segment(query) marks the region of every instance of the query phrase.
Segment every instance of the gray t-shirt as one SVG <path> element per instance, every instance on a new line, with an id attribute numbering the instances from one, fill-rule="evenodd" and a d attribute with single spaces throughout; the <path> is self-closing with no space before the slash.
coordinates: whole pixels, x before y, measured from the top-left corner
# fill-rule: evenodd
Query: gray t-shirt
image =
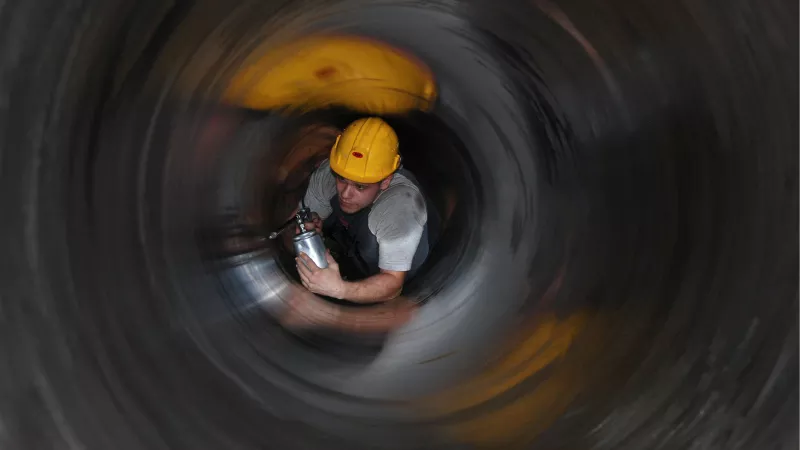
<path id="1" fill-rule="evenodd" d="M 368 229 L 376 236 L 379 247 L 379 268 L 394 271 L 409 271 L 427 220 L 427 212 L 424 197 L 418 188 L 406 176 L 396 173 L 387 189 L 379 194 L 372 206 L 368 218 Z M 330 169 L 329 160 L 325 159 L 311 176 L 305 196 L 305 204 L 323 220 L 332 214 L 331 199 L 337 194 L 335 178 Z"/>

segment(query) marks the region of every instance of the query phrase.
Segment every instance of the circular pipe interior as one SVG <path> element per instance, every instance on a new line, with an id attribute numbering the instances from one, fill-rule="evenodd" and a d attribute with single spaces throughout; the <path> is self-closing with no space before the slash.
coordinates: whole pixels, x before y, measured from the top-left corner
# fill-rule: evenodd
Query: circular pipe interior
<path id="1" fill-rule="evenodd" d="M 549 0 L 494 2 L 167 2 L 26 0 L 6 2 L 2 9 L 2 106 L 3 263 L 2 302 L 0 441 L 5 448 L 225 449 L 712 448 L 793 448 L 798 445 L 797 294 L 797 5 L 781 0 L 738 2 L 722 9 L 706 1 L 596 4 Z M 447 225 L 425 268 L 403 291 L 422 306 L 411 321 L 393 333 L 338 341 L 324 333 L 300 333 L 279 325 L 284 301 L 297 290 L 286 251 L 265 237 L 286 219 L 310 172 L 337 132 L 361 113 L 341 108 L 299 112 L 245 109 L 219 100 L 254 49 L 330 31 L 380 40 L 419 58 L 436 77 L 438 98 L 430 111 L 385 116 L 398 132 L 405 161 L 434 199 Z"/>

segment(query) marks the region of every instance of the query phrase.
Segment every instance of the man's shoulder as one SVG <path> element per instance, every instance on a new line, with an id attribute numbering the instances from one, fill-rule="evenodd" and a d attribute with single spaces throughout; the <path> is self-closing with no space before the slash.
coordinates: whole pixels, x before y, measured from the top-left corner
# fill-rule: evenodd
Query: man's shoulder
<path id="1" fill-rule="evenodd" d="M 424 208 L 424 198 L 418 186 L 417 186 L 408 179 L 400 180 L 397 183 L 393 182 L 376 200 L 376 204 L 381 203 L 395 204 L 398 202 L 404 202 L 422 200 L 422 205 Z"/>
<path id="2" fill-rule="evenodd" d="M 326 202 L 335 194 L 336 190 L 335 180 L 331 173 L 328 160 L 326 159 L 314 170 L 308 182 L 307 193 L 314 197 L 318 203 L 322 203 Z M 317 205 L 318 209 L 322 207 L 322 205 Z"/>
<path id="3" fill-rule="evenodd" d="M 413 191 L 421 194 L 420 188 L 415 183 L 412 179 L 406 176 L 402 173 L 396 173 L 393 178 L 390 185 L 384 193 L 395 192 L 400 192 L 407 193 Z"/>
<path id="4" fill-rule="evenodd" d="M 393 222 L 397 223 L 410 220 L 424 224 L 427 216 L 427 211 L 424 197 L 418 187 L 409 181 L 393 184 L 383 192 L 375 202 L 370 213 L 370 219 L 376 226 L 378 221 L 385 224 Z"/>
<path id="5" fill-rule="evenodd" d="M 416 210 L 425 210 L 425 200 L 420 188 L 412 180 L 401 173 L 396 173 L 389 186 L 376 200 L 376 206 L 380 203 L 386 207 L 397 210 L 398 213 L 402 213 L 412 207 Z"/>
<path id="6" fill-rule="evenodd" d="M 334 178 L 331 172 L 329 159 L 324 159 L 326 160 L 321 161 L 312 174 L 311 177 L 318 180 L 324 180 L 328 184 L 334 180 Z"/>

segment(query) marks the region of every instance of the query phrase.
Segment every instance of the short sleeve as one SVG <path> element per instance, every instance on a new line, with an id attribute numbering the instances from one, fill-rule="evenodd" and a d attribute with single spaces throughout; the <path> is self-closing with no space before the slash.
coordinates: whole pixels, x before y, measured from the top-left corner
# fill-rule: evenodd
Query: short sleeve
<path id="1" fill-rule="evenodd" d="M 332 208 L 330 204 L 330 200 L 336 193 L 336 187 L 335 180 L 331 172 L 330 167 L 329 160 L 325 159 L 320 165 L 311 175 L 304 199 L 306 205 L 312 212 L 316 212 L 323 220 L 332 214 Z"/>
<path id="2" fill-rule="evenodd" d="M 427 213 L 424 198 L 417 188 L 405 185 L 400 185 L 388 188 L 374 204 L 369 216 L 369 227 L 377 239 L 379 247 L 379 268 L 386 270 L 405 272 L 411 269 L 414 256 L 419 245 L 427 219 Z"/>

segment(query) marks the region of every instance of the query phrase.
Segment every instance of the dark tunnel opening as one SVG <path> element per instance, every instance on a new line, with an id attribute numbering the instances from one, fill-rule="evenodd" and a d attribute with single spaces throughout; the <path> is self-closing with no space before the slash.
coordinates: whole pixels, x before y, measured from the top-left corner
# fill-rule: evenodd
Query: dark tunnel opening
<path id="1" fill-rule="evenodd" d="M 7 363 L 0 366 L 0 443 L 10 448 L 176 448 L 621 449 L 663 448 L 778 449 L 797 448 L 797 246 L 797 4 L 781 0 L 739 2 L 722 10 L 705 1 L 597 4 L 566 1 L 413 3 L 371 2 L 81 2 L 9 1 L 0 12 L 3 60 L 0 165 L 4 213 L 0 347 Z M 407 326 L 384 337 L 368 359 L 350 358 L 302 341 L 277 320 L 287 297 L 298 289 L 280 265 L 281 252 L 263 237 L 280 222 L 312 166 L 309 148 L 321 147 L 354 116 L 336 109 L 297 116 L 220 104 L 220 92 L 252 51 L 317 32 L 340 32 L 382 40 L 421 58 L 437 77 L 439 96 L 433 111 L 387 118 L 400 134 L 409 167 L 420 172 L 431 193 L 456 197 L 447 231 L 427 270 L 407 287 L 425 305 Z"/>
<path id="2" fill-rule="evenodd" d="M 205 256 L 211 262 L 210 271 L 219 271 L 249 263 L 252 257 L 263 257 L 266 251 L 275 253 L 276 266 L 289 283 L 299 284 L 299 278 L 294 266 L 294 254 L 285 243 L 278 241 L 271 243 L 263 238 L 294 209 L 305 191 L 311 172 L 328 155 L 335 136 L 349 123 L 364 115 L 345 109 L 315 111 L 298 117 L 238 111 L 228 113 L 238 117 L 240 131 L 230 131 L 228 144 L 237 141 L 235 136 L 270 128 L 269 121 L 279 121 L 280 135 L 274 148 L 260 147 L 260 141 L 243 138 L 242 151 L 231 151 L 228 145 L 218 146 L 219 157 L 205 176 L 211 181 L 205 191 L 226 190 L 227 206 L 210 203 L 203 206 L 210 214 L 207 227 L 197 235 L 197 247 L 206 249 Z M 403 293 L 419 305 L 445 287 L 468 250 L 463 244 L 469 234 L 475 232 L 476 222 L 470 218 L 479 217 L 475 180 L 462 143 L 438 118 L 424 112 L 385 117 L 399 135 L 404 166 L 415 175 L 432 201 L 441 230 L 428 260 L 417 275 L 408 280 Z M 300 335 L 300 341 L 315 351 L 364 363 L 370 361 L 381 348 L 386 336 L 382 332 L 370 339 L 360 334 L 354 336 L 311 333 Z M 235 302 L 233 314 L 239 308 L 250 308 L 262 292 Z M 227 167 L 244 167 L 233 176 Z M 269 218 L 274 222 L 264 223 L 262 218 Z M 237 177 L 240 181 L 232 183 L 231 176 Z M 220 217 L 214 211 L 227 211 Z M 344 303 L 352 308 L 359 305 Z M 201 211 L 200 217 L 209 217 Z"/>

